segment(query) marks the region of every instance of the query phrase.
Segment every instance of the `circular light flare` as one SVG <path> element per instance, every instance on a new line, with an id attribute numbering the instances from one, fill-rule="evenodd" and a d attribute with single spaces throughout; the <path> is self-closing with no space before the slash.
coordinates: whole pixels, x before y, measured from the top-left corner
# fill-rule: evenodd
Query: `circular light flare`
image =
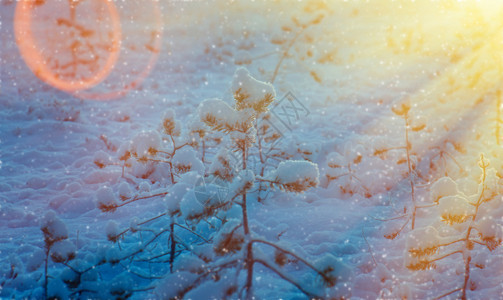
<path id="1" fill-rule="evenodd" d="M 132 90 L 138 87 L 148 76 L 154 67 L 157 61 L 161 48 L 162 43 L 163 25 L 161 10 L 159 6 L 159 1 L 147 1 L 152 7 L 154 27 L 155 36 L 152 37 L 153 41 L 151 45 L 148 45 L 151 53 L 145 66 L 138 75 L 135 76 L 133 80 L 127 83 L 121 83 L 121 88 L 112 88 L 107 91 L 100 91 L 97 86 L 93 88 L 98 90 L 93 92 L 92 89 L 87 89 L 77 90 L 72 93 L 75 96 L 82 99 L 104 101 L 112 100 L 124 96 Z M 143 9 L 145 9 L 145 3 L 143 3 Z M 119 71 L 115 70 L 114 73 Z"/>
<path id="2" fill-rule="evenodd" d="M 76 80 L 62 78 L 62 77 L 48 66 L 48 61 L 51 57 L 44 56 L 43 51 L 37 47 L 37 43 L 33 34 L 32 26 L 36 26 L 32 19 L 35 6 L 45 4 L 36 1 L 28 0 L 21 0 L 17 3 L 14 20 L 14 26 L 16 41 L 21 54 L 25 62 L 35 75 L 48 84 L 61 90 L 69 92 L 74 92 L 90 88 L 96 85 L 105 79 L 109 74 L 113 68 L 119 56 L 121 39 L 121 27 L 119 15 L 115 5 L 112 1 L 100 0 L 96 0 L 106 5 L 108 16 L 110 18 L 112 27 L 111 45 L 107 50 L 108 55 L 102 67 L 96 72 L 90 76 Z M 55 56 L 60 54 L 56 52 L 51 54 Z"/>

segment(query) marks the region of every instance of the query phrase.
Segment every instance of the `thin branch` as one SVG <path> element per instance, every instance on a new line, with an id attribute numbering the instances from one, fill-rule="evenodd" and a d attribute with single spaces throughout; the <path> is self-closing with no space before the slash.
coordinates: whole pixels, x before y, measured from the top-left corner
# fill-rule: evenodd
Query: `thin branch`
<path id="1" fill-rule="evenodd" d="M 82 272 L 73 267 L 66 262 L 62 262 L 63 266 L 64 265 L 70 269 L 74 272 L 80 275 L 82 274 Z"/>
<path id="2" fill-rule="evenodd" d="M 199 286 L 200 283 L 206 276 L 218 274 L 218 272 L 224 269 L 232 267 L 239 261 L 237 260 L 232 260 L 227 262 L 226 262 L 212 268 L 208 268 L 204 273 L 200 274 L 198 278 L 195 279 L 191 285 L 187 287 L 178 294 L 178 296 L 182 297 L 182 298 L 189 292 L 196 287 Z"/>
<path id="3" fill-rule="evenodd" d="M 144 221 L 137 224 L 138 225 L 143 225 L 150 222 L 162 217 L 166 215 L 167 215 L 167 213 L 163 213 L 150 219 L 148 219 Z M 131 231 L 131 228 L 127 228 L 129 229 L 126 229 L 121 232 L 116 236 L 117 238 L 122 236 L 128 232 Z M 143 230 L 136 230 L 139 231 L 150 231 L 145 229 Z"/>
<path id="4" fill-rule="evenodd" d="M 453 290 L 442 295 L 433 299 L 434 300 L 438 300 L 445 297 L 450 295 L 454 293 L 462 290 L 462 288 L 458 288 L 458 289 Z"/>
<path id="5" fill-rule="evenodd" d="M 482 203 L 483 198 L 486 186 L 486 175 L 487 177 L 486 169 L 490 164 L 484 160 L 484 156 L 485 155 L 481 154 L 480 159 L 479 166 L 482 170 L 482 180 L 481 178 L 482 189 L 479 197 L 475 205 L 475 212 L 473 215 L 469 225 L 467 231 L 465 238 L 466 248 L 470 250 L 470 245 L 471 239 L 470 241 L 471 231 L 476 227 L 474 226 L 479 210 L 479 208 Z M 471 255 L 469 251 L 469 255 L 465 258 L 465 267 L 464 282 L 462 290 L 462 294 L 461 298 L 466 300 L 466 288 L 467 288 L 470 275 L 470 267 Z"/>
<path id="6" fill-rule="evenodd" d="M 290 42 L 285 50 L 284 50 L 282 55 L 275 68 L 273 75 L 271 79 L 271 83 L 274 83 L 280 67 L 284 60 L 288 55 L 288 53 L 295 42 L 297 40 L 307 27 L 303 27 L 302 29 L 297 32 L 297 33 Z"/>
<path id="7" fill-rule="evenodd" d="M 156 197 L 160 196 L 164 196 L 170 193 L 168 192 L 162 192 L 164 193 L 160 193 L 147 196 L 137 197 L 131 198 L 130 200 L 126 200 L 126 201 L 116 206 L 115 208 L 121 207 L 139 200 L 147 199 Z"/>
<path id="8" fill-rule="evenodd" d="M 209 241 L 205 238 L 199 234 L 188 228 L 184 226 L 177 223 L 175 223 L 173 224 L 188 231 L 197 236 L 206 242 L 209 243 Z"/>
<path id="9" fill-rule="evenodd" d="M 164 160 L 151 158 L 147 157 L 142 157 L 140 158 L 135 158 L 139 161 L 147 161 L 160 163 L 164 163 L 171 164 L 171 161 Z"/>
<path id="10" fill-rule="evenodd" d="M 156 234 L 147 242 L 140 248 L 125 256 L 117 260 L 120 261 L 132 257 L 144 251 L 146 247 L 156 240 L 159 237 L 163 234 L 170 231 L 168 230 L 170 229 L 166 229 L 162 230 Z"/>
<path id="11" fill-rule="evenodd" d="M 259 263 L 261 264 L 275 273 L 279 276 L 284 280 L 292 284 L 293 285 L 303 293 L 310 299 L 322 299 L 322 297 L 313 294 L 306 290 L 299 284 L 277 269 L 276 268 L 265 261 L 260 259 L 255 259 L 254 261 L 255 263 Z"/>
<path id="12" fill-rule="evenodd" d="M 454 240 L 454 241 L 443 244 L 438 245 L 438 247 L 443 247 L 451 245 L 458 242 L 466 241 L 467 240 L 463 238 L 463 239 Z"/>
<path id="13" fill-rule="evenodd" d="M 371 218 L 375 220 L 384 222 L 393 220 L 400 219 L 404 217 L 408 217 L 408 214 L 403 215 L 399 216 L 386 219 L 382 219 L 371 216 L 368 216 Z"/>
<path id="14" fill-rule="evenodd" d="M 462 254 L 463 252 L 462 250 L 458 250 L 453 252 L 452 252 L 436 258 L 428 261 L 430 263 L 438 261 L 450 256 L 458 253 Z"/>
<path id="15" fill-rule="evenodd" d="M 374 153 L 374 155 L 378 155 L 382 153 L 384 153 L 395 150 L 404 150 L 408 147 L 402 146 L 398 146 L 400 147 L 394 147 L 383 149 L 376 150 Z"/>
<path id="16" fill-rule="evenodd" d="M 182 148 L 186 146 L 190 146 L 190 144 L 189 143 L 185 143 L 181 145 L 174 148 L 174 151 L 180 150 Z"/>
<path id="17" fill-rule="evenodd" d="M 443 153 L 450 157 L 458 167 L 463 174 L 464 170 L 464 169 L 458 161 L 449 153 L 444 151 Z"/>
<path id="18" fill-rule="evenodd" d="M 143 225 L 149 222 L 153 221 L 166 215 L 167 215 L 167 213 L 163 213 L 159 215 L 152 218 L 139 223 L 137 224 L 139 225 Z"/>
<path id="19" fill-rule="evenodd" d="M 287 250 L 273 243 L 263 240 L 256 239 L 252 239 L 249 243 L 260 243 L 268 245 L 273 247 L 280 251 L 281 251 L 292 256 L 303 263 L 321 276 L 327 281 L 330 281 L 330 278 L 327 278 L 326 274 L 320 271 L 314 266 L 310 263 L 304 259 L 290 251 Z"/>
<path id="20" fill-rule="evenodd" d="M 267 57 L 268 56 L 269 56 L 279 53 L 279 51 L 273 51 L 271 52 L 270 52 L 250 58 L 251 61 Z"/>
<path id="21" fill-rule="evenodd" d="M 486 246 L 488 245 L 484 243 L 476 240 L 471 240 L 473 243 L 478 244 L 484 246 L 488 247 Z"/>
<path id="22" fill-rule="evenodd" d="M 426 208 L 433 207 L 439 205 L 436 203 L 432 204 L 419 206 L 414 206 L 417 208 Z"/>
<path id="23" fill-rule="evenodd" d="M 368 247 L 372 257 L 374 263 L 377 268 L 377 263 L 373 253 L 372 249 L 365 236 L 364 229 L 363 225 L 362 227 L 362 236 L 364 239 Z"/>
<path id="24" fill-rule="evenodd" d="M 397 235 L 404 229 L 410 220 L 411 219 L 410 216 L 409 217 L 402 227 L 398 230 Z"/>
<path id="25" fill-rule="evenodd" d="M 127 272 L 137 276 L 143 279 L 152 280 L 157 279 L 161 279 L 164 277 L 160 276 L 147 276 L 136 272 L 132 270 L 128 267 L 121 264 L 121 265 Z"/>
<path id="26" fill-rule="evenodd" d="M 161 153 L 169 156 L 170 158 L 172 155 L 173 154 L 166 151 L 160 150 L 155 150 L 159 153 Z"/>
<path id="27" fill-rule="evenodd" d="M 70 294 L 69 295 L 70 298 L 74 298 L 72 296 L 79 294 L 79 296 L 83 293 L 89 293 L 98 294 L 98 292 L 93 290 L 87 289 L 81 289 L 76 291 L 75 291 Z"/>
<path id="28" fill-rule="evenodd" d="M 170 252 L 165 252 L 148 258 L 139 259 L 135 260 L 137 262 L 147 262 L 152 263 L 152 260 L 165 256 L 170 254 Z"/>
<path id="29" fill-rule="evenodd" d="M 352 171 L 350 174 L 351 179 L 353 178 L 357 180 L 360 185 L 365 191 L 369 193 L 369 190 L 368 189 L 359 178 L 355 175 L 354 174 Z"/>
<path id="30" fill-rule="evenodd" d="M 151 287 L 147 287 L 138 289 L 132 289 L 129 291 L 134 292 L 142 292 L 152 290 L 156 288 L 155 286 L 149 286 Z"/>

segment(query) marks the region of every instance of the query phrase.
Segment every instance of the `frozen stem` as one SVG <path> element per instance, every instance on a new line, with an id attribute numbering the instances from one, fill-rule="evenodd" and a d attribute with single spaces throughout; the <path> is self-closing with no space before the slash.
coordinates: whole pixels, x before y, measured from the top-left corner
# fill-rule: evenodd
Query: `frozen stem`
<path id="1" fill-rule="evenodd" d="M 364 239 L 368 247 L 369 251 L 371 255 L 375 266 L 377 267 L 377 263 L 375 258 L 371 247 L 366 238 L 364 231 L 364 227 L 362 225 L 362 236 Z"/>
<path id="2" fill-rule="evenodd" d="M 487 167 L 489 166 L 489 163 L 484 159 L 484 155 L 481 153 L 479 165 L 482 170 L 482 178 L 481 182 L 482 186 L 479 197 L 475 205 L 475 212 L 472 216 L 469 227 L 468 227 L 465 238 L 465 246 L 467 250 L 471 249 L 471 243 L 473 242 L 470 238 L 471 232 L 474 228 L 476 219 L 478 214 L 479 208 L 482 203 L 483 198 L 486 186 L 485 184 Z M 470 275 L 470 270 L 471 254 L 469 254 L 465 260 L 465 266 L 464 283 L 463 285 L 461 299 L 466 299 L 466 291 Z"/>
<path id="3" fill-rule="evenodd" d="M 254 262 L 262 264 L 264 266 L 275 273 L 283 279 L 293 285 L 303 293 L 310 299 L 323 299 L 320 296 L 313 294 L 306 290 L 299 284 L 282 272 L 267 262 L 263 260 L 259 259 L 255 259 Z"/>

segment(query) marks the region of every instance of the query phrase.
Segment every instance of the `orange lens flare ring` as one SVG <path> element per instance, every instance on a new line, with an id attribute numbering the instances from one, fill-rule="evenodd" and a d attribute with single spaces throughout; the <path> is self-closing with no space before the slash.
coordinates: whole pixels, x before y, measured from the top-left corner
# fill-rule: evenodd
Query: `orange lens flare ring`
<path id="1" fill-rule="evenodd" d="M 20 0 L 17 5 L 15 13 L 14 26 L 16 41 L 21 54 L 26 64 L 36 76 L 53 87 L 70 93 L 90 88 L 98 84 L 106 78 L 112 70 L 119 56 L 121 40 L 121 27 L 119 15 L 116 6 L 112 1 L 100 0 L 93 0 L 95 8 L 101 6 L 105 7 L 106 18 L 109 24 L 100 24 L 104 18 L 98 18 L 94 20 L 99 29 L 104 28 L 110 28 L 105 44 L 93 45 L 88 37 L 93 36 L 95 32 L 91 30 L 87 30 L 76 22 L 76 8 L 71 5 L 79 6 L 78 1 L 69 0 L 67 6 L 63 5 L 64 1 L 46 1 Z M 53 5 L 58 5 L 57 9 L 51 11 L 51 19 L 45 18 L 34 20 L 36 16 L 35 11 L 48 2 Z M 61 36 L 66 34 L 65 38 L 77 36 L 71 30 L 81 32 L 67 49 L 49 49 L 68 42 L 68 40 L 57 41 L 58 34 Z M 55 28 L 49 27 L 51 34 L 46 36 L 35 36 L 33 30 L 43 30 L 44 26 L 38 22 L 47 22 Z M 62 65 L 58 62 L 58 58 L 67 54 L 75 61 Z M 84 46 L 91 50 L 85 58 L 77 58 L 82 52 L 77 49 Z M 70 12 L 70 16 L 57 17 L 53 14 L 61 14 L 66 9 Z M 83 74 L 80 64 L 84 64 L 89 74 Z M 39 45 L 37 39 L 43 38 L 47 45 Z M 65 74 L 61 70 L 73 69 L 73 73 Z M 96 51 L 100 51 L 98 56 Z"/>
<path id="2" fill-rule="evenodd" d="M 112 88 L 103 88 L 98 91 L 92 91 L 96 89 L 77 90 L 72 93 L 73 95 L 82 99 L 89 99 L 101 101 L 116 99 L 125 95 L 132 90 L 140 86 L 142 82 L 146 79 L 154 67 L 157 61 L 161 48 L 161 39 L 163 32 L 163 24 L 161 11 L 158 1 L 147 1 L 152 6 L 153 22 L 154 27 L 151 37 L 151 41 L 148 47 L 150 54 L 147 62 L 139 74 L 132 76 L 130 81 L 121 83 L 120 87 Z"/>

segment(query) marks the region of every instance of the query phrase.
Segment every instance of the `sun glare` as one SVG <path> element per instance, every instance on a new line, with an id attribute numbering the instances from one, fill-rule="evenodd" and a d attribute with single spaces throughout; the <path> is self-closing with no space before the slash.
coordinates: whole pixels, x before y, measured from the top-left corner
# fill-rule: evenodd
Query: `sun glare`
<path id="1" fill-rule="evenodd" d="M 89 88 L 99 83 L 109 74 L 118 58 L 119 54 L 121 35 L 121 27 L 118 13 L 114 1 L 31 1 L 27 0 L 18 2 L 15 14 L 15 28 L 16 42 L 25 62 L 35 75 L 52 86 L 68 92 L 72 92 Z"/>

